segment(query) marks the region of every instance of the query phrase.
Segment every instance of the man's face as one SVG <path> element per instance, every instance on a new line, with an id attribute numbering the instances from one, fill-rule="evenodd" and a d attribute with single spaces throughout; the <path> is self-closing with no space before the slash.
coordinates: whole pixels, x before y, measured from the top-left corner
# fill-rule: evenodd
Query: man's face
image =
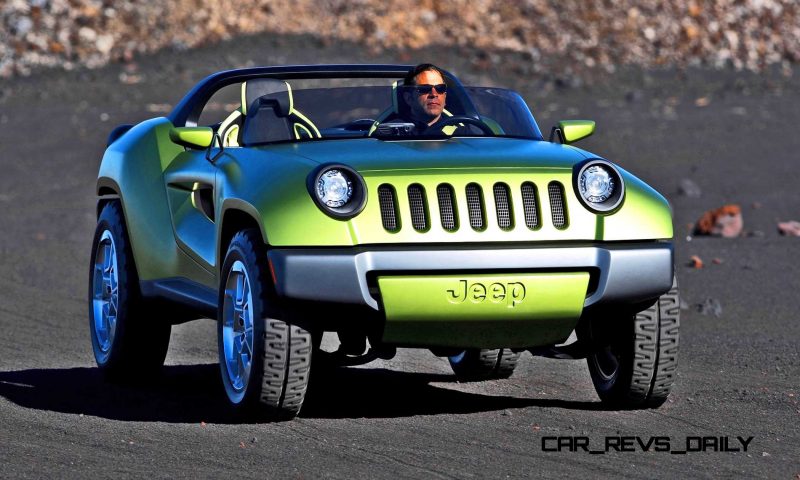
<path id="1" fill-rule="evenodd" d="M 419 93 L 412 88 L 410 93 L 406 93 L 406 99 L 412 110 L 414 116 L 431 124 L 437 121 L 445 108 L 446 92 L 440 93 L 433 88 L 427 93 Z M 445 84 L 444 80 L 438 72 L 434 71 L 423 71 L 415 77 L 415 82 L 417 86 L 432 86 Z"/>

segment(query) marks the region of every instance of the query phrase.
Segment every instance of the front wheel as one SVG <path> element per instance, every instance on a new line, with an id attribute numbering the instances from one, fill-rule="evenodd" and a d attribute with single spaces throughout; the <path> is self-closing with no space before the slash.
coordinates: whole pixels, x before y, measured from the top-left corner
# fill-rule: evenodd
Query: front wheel
<path id="1" fill-rule="evenodd" d="M 218 346 L 221 375 L 226 395 L 230 403 L 237 409 L 253 408 L 273 419 L 291 419 L 299 413 L 307 390 L 313 346 L 311 334 L 304 328 L 267 316 L 269 289 L 266 252 L 257 230 L 245 230 L 236 234 L 231 241 L 222 269 L 218 319 Z"/>
<path id="2" fill-rule="evenodd" d="M 671 290 L 660 297 L 654 305 L 626 319 L 618 319 L 622 323 L 611 331 L 604 331 L 603 327 L 612 328 L 616 319 L 608 319 L 603 323 L 591 322 L 588 331 L 593 343 L 601 348 L 587 358 L 591 378 L 601 401 L 616 408 L 656 408 L 666 401 L 676 377 L 679 340 L 680 308 L 678 285 L 674 282 Z"/>
<path id="3" fill-rule="evenodd" d="M 453 371 L 459 380 L 466 381 L 472 381 L 508 378 L 512 375 L 521 353 L 516 353 L 509 349 L 468 349 L 454 356 L 447 357 Z"/>

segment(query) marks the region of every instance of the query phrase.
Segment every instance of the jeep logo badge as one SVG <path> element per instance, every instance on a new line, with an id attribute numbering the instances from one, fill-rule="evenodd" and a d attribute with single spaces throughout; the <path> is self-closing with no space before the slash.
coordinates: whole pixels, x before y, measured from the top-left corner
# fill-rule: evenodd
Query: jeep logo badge
<path id="1" fill-rule="evenodd" d="M 466 280 L 460 280 L 459 284 L 456 288 L 447 290 L 446 296 L 448 301 L 453 304 L 458 304 L 462 303 L 466 300 L 476 304 L 488 301 L 497 304 L 505 303 L 509 308 L 513 308 L 521 303 L 526 298 L 526 290 L 524 285 L 520 282 L 511 282 L 503 283 L 497 282 L 491 283 L 488 287 L 484 284 L 479 282 L 470 283 Z"/>

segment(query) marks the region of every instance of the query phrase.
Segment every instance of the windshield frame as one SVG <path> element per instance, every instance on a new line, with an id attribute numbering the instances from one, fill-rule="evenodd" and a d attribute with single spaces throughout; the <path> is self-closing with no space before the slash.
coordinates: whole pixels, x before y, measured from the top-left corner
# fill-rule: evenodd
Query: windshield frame
<path id="1" fill-rule="evenodd" d="M 407 65 L 300 65 L 302 66 L 261 67 L 224 71 L 211 75 L 200 82 L 187 94 L 168 116 L 174 126 L 198 126 L 199 118 L 206 105 L 217 92 L 230 85 L 258 78 L 271 78 L 283 80 L 350 79 L 379 79 L 402 80 L 413 66 Z M 376 138 L 383 140 L 410 140 L 414 139 L 431 140 L 454 138 L 517 138 L 533 140 L 544 140 L 537 123 L 526 103 L 518 93 L 510 89 L 494 87 L 465 87 L 458 78 L 446 71 L 441 71 L 451 93 L 458 98 L 464 115 L 482 121 L 480 113 L 467 89 L 478 89 L 503 91 L 513 97 L 523 116 L 525 124 L 529 125 L 530 135 L 517 135 L 504 133 L 500 135 L 469 135 L 459 132 L 454 135 L 422 134 L 395 136 L 368 134 L 362 135 L 333 135 L 322 138 L 307 138 L 288 140 L 288 142 L 301 142 L 338 139 Z M 278 142 L 258 143 L 262 145 Z M 341 125 L 346 125 L 356 122 L 352 121 Z"/>

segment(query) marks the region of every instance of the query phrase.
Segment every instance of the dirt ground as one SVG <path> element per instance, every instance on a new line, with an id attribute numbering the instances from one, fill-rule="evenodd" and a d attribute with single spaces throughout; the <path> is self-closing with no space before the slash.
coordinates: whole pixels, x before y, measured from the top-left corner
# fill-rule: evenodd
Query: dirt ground
<path id="1" fill-rule="evenodd" d="M 520 59 L 510 54 L 502 71 L 475 70 L 468 51 L 432 48 L 410 55 L 389 52 L 374 56 L 351 44 L 322 44 L 310 38 L 254 36 L 198 50 L 165 52 L 138 60 L 136 68 L 115 64 L 96 71 L 48 72 L 0 83 L 0 395 L 0 477 L 215 477 L 235 475 L 277 477 L 376 478 L 628 476 L 654 478 L 740 476 L 795 479 L 800 473 L 800 402 L 800 323 L 797 319 L 800 278 L 800 238 L 779 236 L 777 221 L 800 220 L 800 190 L 796 185 L 800 139 L 793 121 L 800 123 L 800 71 L 789 77 L 703 70 L 667 71 L 623 70 L 582 82 L 527 77 Z M 432 60 L 459 75 L 468 84 L 504 85 L 520 90 L 545 132 L 559 119 L 590 118 L 599 122 L 596 135 L 578 145 L 618 163 L 665 194 L 674 206 L 677 272 L 683 299 L 679 376 L 671 397 L 661 409 L 646 411 L 607 411 L 598 403 L 584 362 L 524 357 L 511 380 L 457 384 L 446 362 L 423 350 L 404 350 L 393 360 L 340 371 L 327 378 L 315 406 L 290 423 L 241 423 L 226 414 L 218 377 L 214 323 L 205 319 L 175 327 L 162 380 L 142 388 L 106 385 L 94 368 L 86 316 L 87 267 L 95 218 L 94 181 L 107 134 L 114 126 L 160 115 L 207 73 L 236 66 L 315 63 L 413 63 Z M 753 437 L 747 452 L 613 452 L 605 455 L 543 451 L 542 438 L 549 436 L 585 436 L 598 446 L 609 436 L 670 437 L 676 446 L 698 436 Z M 746 234 L 734 239 L 690 237 L 690 226 L 706 210 L 732 202 L 742 207 Z M 680 180 L 689 178 L 701 188 L 698 199 L 679 194 Z M 700 313 L 698 305 L 719 302 L 719 316 Z M 702 270 L 686 266 L 692 254 L 706 260 Z"/>

